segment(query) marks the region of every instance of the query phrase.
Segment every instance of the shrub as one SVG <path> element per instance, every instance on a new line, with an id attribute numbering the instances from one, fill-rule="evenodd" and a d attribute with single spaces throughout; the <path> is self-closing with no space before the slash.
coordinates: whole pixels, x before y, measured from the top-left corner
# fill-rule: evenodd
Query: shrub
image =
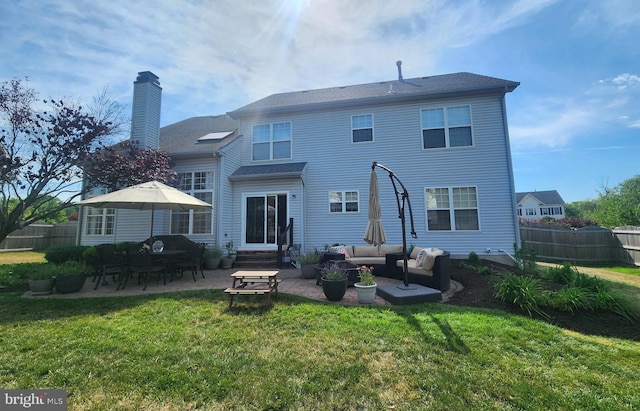
<path id="1" fill-rule="evenodd" d="M 39 262 L 37 263 L 34 262 L 30 263 L 26 263 L 6 264 L 0 265 L 0 287 L 13 286 L 23 284 L 27 284 L 30 276 L 33 272 L 39 270 L 41 265 L 42 267 L 48 263 Z"/>
<path id="2" fill-rule="evenodd" d="M 320 253 L 316 250 L 313 251 L 302 255 L 296 260 L 302 265 L 310 265 L 317 264 L 320 260 L 321 256 Z"/>
<path id="3" fill-rule="evenodd" d="M 472 263 L 479 263 L 480 261 L 478 254 L 473 251 L 471 251 L 468 255 L 468 260 Z"/>
<path id="4" fill-rule="evenodd" d="M 496 290 L 495 297 L 502 301 L 513 304 L 525 311 L 531 316 L 534 311 L 536 313 L 548 319 L 548 315 L 540 308 L 548 304 L 548 294 L 542 288 L 539 280 L 530 277 L 513 274 L 509 274 L 500 278 L 495 285 Z"/>
<path id="5" fill-rule="evenodd" d="M 555 292 L 550 295 L 549 304 L 551 307 L 560 311 L 567 311 L 573 313 L 578 310 L 585 309 L 593 309 L 593 293 L 592 293 L 585 289 L 572 287 L 563 287 L 563 288 Z"/>
<path id="6" fill-rule="evenodd" d="M 514 257 L 516 261 L 516 265 L 521 269 L 528 273 L 533 273 L 537 272 L 536 260 L 536 256 L 535 251 L 531 249 L 527 251 L 525 241 L 521 241 L 521 246 L 519 249 L 516 243 L 514 243 Z"/>
<path id="7" fill-rule="evenodd" d="M 67 261 L 74 261 L 79 262 L 83 261 L 83 255 L 84 251 L 89 247 L 87 246 L 57 246 L 48 248 L 45 252 L 45 258 L 48 262 L 56 264 L 61 264 Z"/>
<path id="8" fill-rule="evenodd" d="M 207 258 L 221 258 L 223 254 L 222 248 L 218 247 L 211 247 L 213 248 L 208 248 L 204 250 L 204 257 Z"/>
<path id="9" fill-rule="evenodd" d="M 542 274 L 545 278 L 566 286 L 578 288 L 582 288 L 596 292 L 600 290 L 606 291 L 610 288 L 607 283 L 607 282 L 600 278 L 582 273 L 579 272 L 576 267 L 571 265 L 569 262 L 565 262 L 562 266 L 555 267 L 551 267 L 543 271 Z"/>

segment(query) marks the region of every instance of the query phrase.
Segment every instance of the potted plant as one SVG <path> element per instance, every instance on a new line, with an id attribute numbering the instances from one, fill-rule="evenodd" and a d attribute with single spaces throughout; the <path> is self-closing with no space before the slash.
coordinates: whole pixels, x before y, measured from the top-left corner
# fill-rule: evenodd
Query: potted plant
<path id="1" fill-rule="evenodd" d="M 55 268 L 55 290 L 59 293 L 68 293 L 80 291 L 84 285 L 86 278 L 88 269 L 84 264 L 73 261 L 68 261 L 63 264 L 59 265 Z"/>
<path id="2" fill-rule="evenodd" d="M 313 267 L 319 263 L 321 255 L 317 250 L 312 251 L 314 252 L 307 253 L 300 256 L 297 261 L 300 265 L 301 272 L 302 278 L 311 279 L 316 277 L 315 271 Z"/>
<path id="3" fill-rule="evenodd" d="M 236 253 L 233 249 L 233 241 L 230 241 L 225 244 L 225 249 L 226 251 L 224 256 L 222 256 L 221 265 L 222 269 L 227 269 L 232 268 L 234 262 L 236 257 Z"/>
<path id="4" fill-rule="evenodd" d="M 369 304 L 373 303 L 376 295 L 377 285 L 373 273 L 374 267 L 362 265 L 363 266 L 358 267 L 358 276 L 361 282 L 357 282 L 353 285 L 355 286 L 358 299 L 361 304 Z"/>
<path id="5" fill-rule="evenodd" d="M 237 252 L 238 251 L 234 250 L 234 244 L 232 240 L 229 240 L 225 245 L 226 253 L 228 257 L 235 261 L 237 257 Z"/>
<path id="6" fill-rule="evenodd" d="M 324 296 L 330 301 L 338 301 L 342 299 L 346 293 L 348 280 L 345 270 L 341 268 L 338 263 L 328 264 L 323 270 L 321 280 Z"/>
<path id="7" fill-rule="evenodd" d="M 222 250 L 218 247 L 213 247 L 215 248 L 205 249 L 204 254 L 205 267 L 210 270 L 218 268 L 221 262 L 222 254 Z"/>
<path id="8" fill-rule="evenodd" d="M 54 283 L 54 278 L 53 278 L 55 267 L 54 263 L 47 263 L 45 264 L 40 264 L 31 271 L 28 276 L 29 280 L 29 288 L 33 295 L 44 295 L 49 294 L 53 291 Z"/>

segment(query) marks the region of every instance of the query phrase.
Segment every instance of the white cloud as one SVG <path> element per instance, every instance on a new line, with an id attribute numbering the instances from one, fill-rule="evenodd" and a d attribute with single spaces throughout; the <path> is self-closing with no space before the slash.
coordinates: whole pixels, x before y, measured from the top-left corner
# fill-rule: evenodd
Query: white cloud
<path id="1" fill-rule="evenodd" d="M 597 81 L 580 95 L 554 98 L 544 98 L 528 100 L 525 107 L 521 107 L 510 123 L 510 135 L 514 145 L 518 149 L 526 147 L 544 146 L 551 148 L 565 147 L 583 136 L 595 131 L 612 130 L 618 127 L 640 128 L 640 121 L 631 121 L 632 118 L 640 118 L 640 76 L 634 74 L 625 73 Z"/>
<path id="2" fill-rule="evenodd" d="M 138 71 L 151 70 L 160 77 L 166 102 L 182 116 L 212 114 L 233 109 L 273 93 L 391 79 L 396 75 L 395 60 L 402 59 L 405 77 L 420 76 L 434 72 L 450 47 L 470 45 L 506 29 L 525 22 L 527 18 L 552 4 L 552 0 L 521 0 L 506 7 L 502 4 L 477 0 L 462 4 L 409 0 L 398 3 L 385 0 L 349 1 L 323 0 L 276 0 L 256 2 L 229 0 L 210 2 L 141 1 L 115 0 L 104 2 L 41 0 L 25 0 L 12 7 L 0 33 L 0 41 L 7 46 L 5 63 L 0 62 L 0 73 L 8 77 L 29 75 L 33 81 L 32 85 L 47 95 L 91 96 L 105 85 L 110 85 L 126 104 L 130 103 L 131 85 Z"/>

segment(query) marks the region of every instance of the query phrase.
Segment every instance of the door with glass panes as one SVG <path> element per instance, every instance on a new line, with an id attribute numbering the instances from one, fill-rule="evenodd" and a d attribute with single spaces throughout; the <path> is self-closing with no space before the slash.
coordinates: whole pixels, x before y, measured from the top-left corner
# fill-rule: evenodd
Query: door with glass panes
<path id="1" fill-rule="evenodd" d="M 286 229 L 287 221 L 287 194 L 266 194 L 264 195 L 255 195 L 247 196 L 245 200 L 245 211 L 246 219 L 245 224 L 244 243 L 248 246 L 277 246 L 277 235 Z"/>

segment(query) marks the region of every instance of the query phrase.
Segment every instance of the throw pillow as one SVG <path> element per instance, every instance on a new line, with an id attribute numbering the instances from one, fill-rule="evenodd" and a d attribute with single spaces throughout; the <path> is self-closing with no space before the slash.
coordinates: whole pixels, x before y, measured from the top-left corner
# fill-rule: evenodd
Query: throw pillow
<path id="1" fill-rule="evenodd" d="M 342 254 L 346 255 L 347 253 L 346 249 L 344 245 L 340 245 L 342 246 L 336 246 L 332 247 L 332 252 L 340 254 Z"/>
<path id="2" fill-rule="evenodd" d="M 426 249 L 421 249 L 416 258 L 416 267 L 422 267 L 423 264 L 428 253 L 428 250 Z"/>

